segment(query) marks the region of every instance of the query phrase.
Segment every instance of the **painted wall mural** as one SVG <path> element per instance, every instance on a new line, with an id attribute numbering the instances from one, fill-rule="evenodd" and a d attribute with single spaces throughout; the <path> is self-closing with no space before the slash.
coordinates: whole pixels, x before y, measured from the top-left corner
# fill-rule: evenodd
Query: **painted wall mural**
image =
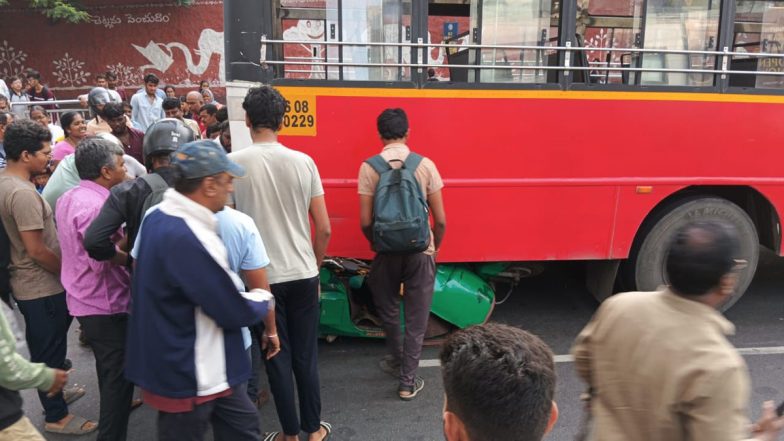
<path id="1" fill-rule="evenodd" d="M 153 73 L 161 78 L 161 84 L 172 84 L 182 94 L 197 87 L 200 80 L 205 79 L 211 83 L 215 92 L 220 96 L 225 79 L 224 62 L 223 2 L 216 0 L 197 0 L 192 7 L 177 7 L 173 2 L 159 3 L 112 0 L 90 0 L 83 2 L 93 18 L 90 22 L 78 24 L 52 23 L 36 12 L 24 7 L 25 1 L 12 0 L 11 5 L 2 9 L 3 25 L 0 29 L 0 78 L 17 75 L 30 68 L 40 71 L 45 82 L 59 98 L 72 98 L 94 86 L 96 74 L 108 71 L 116 72 L 120 84 L 127 88 L 140 87 L 144 74 Z"/>

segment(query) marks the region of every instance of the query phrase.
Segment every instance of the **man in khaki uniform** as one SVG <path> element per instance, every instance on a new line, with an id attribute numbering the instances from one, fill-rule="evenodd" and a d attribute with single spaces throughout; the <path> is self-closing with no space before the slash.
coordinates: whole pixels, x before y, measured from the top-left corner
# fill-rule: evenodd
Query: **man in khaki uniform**
<path id="1" fill-rule="evenodd" d="M 389 355 L 381 364 L 382 369 L 399 379 L 398 396 L 405 401 L 413 399 L 424 386 L 424 380 L 415 375 L 418 365 L 432 301 L 435 277 L 435 259 L 445 233 L 446 221 L 442 195 L 443 182 L 434 163 L 429 158 L 423 158 L 414 172 L 433 218 L 434 225 L 429 246 L 424 252 L 411 254 L 377 254 L 374 258 L 368 280 L 368 284 L 373 294 L 373 301 L 385 330 Z M 384 147 L 380 155 L 391 167 L 398 168 L 411 152 L 406 144 L 409 134 L 409 126 L 406 114 L 402 109 L 385 109 L 377 119 L 377 128 Z M 363 233 L 369 242 L 373 243 L 373 199 L 381 176 L 365 161 L 359 169 L 358 190 L 360 201 L 360 222 Z M 401 336 L 400 318 L 400 285 L 404 285 L 405 325 L 405 335 Z"/>
<path id="2" fill-rule="evenodd" d="M 657 292 L 635 292 L 616 295 L 603 303 L 591 321 L 579 335 L 572 350 L 578 375 L 588 384 L 592 395 L 590 405 L 593 416 L 594 441 L 737 441 L 748 437 L 747 407 L 749 396 L 749 376 L 745 362 L 725 336 L 734 333 L 734 326 L 716 310 L 733 295 L 738 263 L 734 258 L 739 248 L 737 233 L 730 225 L 714 222 L 698 222 L 682 227 L 670 248 L 666 264 L 670 287 Z M 763 417 L 755 426 L 753 434 L 757 440 L 775 440 L 784 423 L 773 411 L 773 402 L 763 406 Z"/>

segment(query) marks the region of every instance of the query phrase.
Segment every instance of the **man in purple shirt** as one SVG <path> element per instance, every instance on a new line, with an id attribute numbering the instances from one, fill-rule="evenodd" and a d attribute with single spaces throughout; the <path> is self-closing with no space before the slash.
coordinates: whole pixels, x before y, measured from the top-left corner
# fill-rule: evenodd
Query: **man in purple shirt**
<path id="1" fill-rule="evenodd" d="M 68 310 L 79 322 L 86 340 L 93 350 L 96 360 L 96 372 L 99 378 L 100 408 L 99 441 L 125 441 L 134 385 L 125 380 L 124 371 L 127 320 L 130 295 L 130 276 L 124 264 L 127 259 L 126 253 L 118 250 L 114 260 L 101 262 L 90 258 L 83 245 L 84 232 L 97 215 L 110 193 L 110 188 L 124 180 L 126 173 L 122 148 L 112 142 L 98 138 L 91 138 L 82 142 L 74 155 L 76 167 L 81 180 L 79 184 L 62 195 L 57 202 L 56 219 L 62 257 L 61 282 L 67 293 L 66 298 Z M 117 231 L 117 240 L 121 239 L 121 232 Z"/>

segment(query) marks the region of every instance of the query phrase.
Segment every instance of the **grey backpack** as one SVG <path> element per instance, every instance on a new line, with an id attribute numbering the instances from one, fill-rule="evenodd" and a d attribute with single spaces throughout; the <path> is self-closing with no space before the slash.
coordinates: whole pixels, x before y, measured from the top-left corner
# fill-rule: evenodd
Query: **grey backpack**
<path id="1" fill-rule="evenodd" d="M 379 181 L 375 192 L 373 204 L 373 243 L 375 251 L 382 254 L 405 254 L 425 251 L 428 247 L 431 237 L 429 221 L 428 207 L 420 186 L 414 175 L 416 169 L 422 160 L 422 156 L 412 152 L 408 156 L 405 161 L 395 160 L 403 163 L 400 168 L 394 168 L 380 155 L 374 156 L 365 161 L 379 174 Z"/>

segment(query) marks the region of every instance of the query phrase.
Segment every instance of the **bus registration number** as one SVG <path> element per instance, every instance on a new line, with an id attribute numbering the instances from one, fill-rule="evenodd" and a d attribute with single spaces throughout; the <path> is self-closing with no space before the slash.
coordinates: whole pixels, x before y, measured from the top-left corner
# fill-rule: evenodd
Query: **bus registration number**
<path id="1" fill-rule="evenodd" d="M 295 96 L 286 96 L 286 111 L 283 120 L 283 128 L 280 134 L 292 136 L 316 136 L 316 101 L 315 96 Z"/>

